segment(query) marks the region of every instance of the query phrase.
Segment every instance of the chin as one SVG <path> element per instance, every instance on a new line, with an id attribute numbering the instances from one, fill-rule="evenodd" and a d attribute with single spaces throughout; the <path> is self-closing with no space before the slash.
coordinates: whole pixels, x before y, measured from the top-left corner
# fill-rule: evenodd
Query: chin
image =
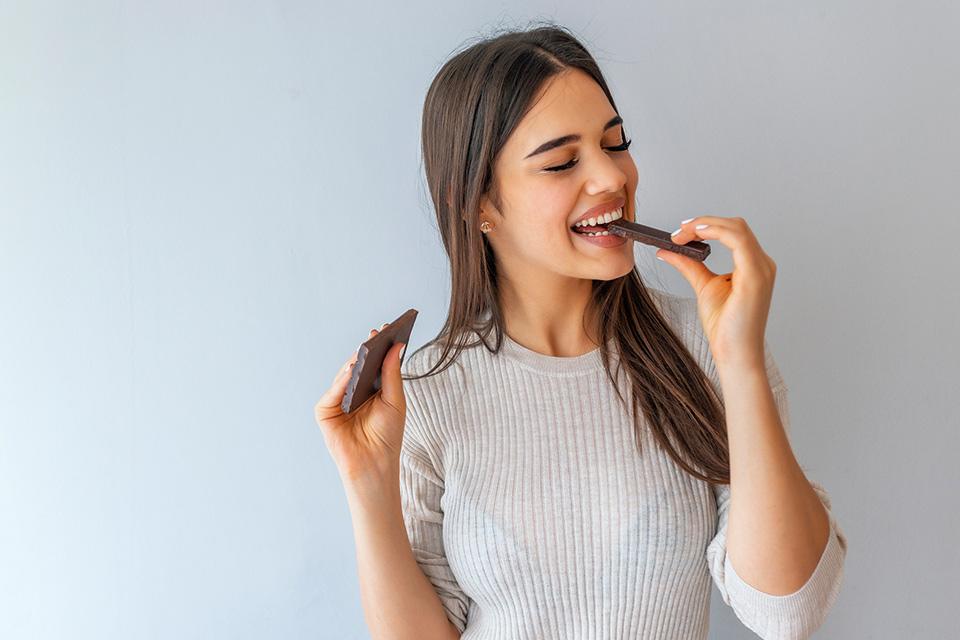
<path id="1" fill-rule="evenodd" d="M 624 277 L 632 271 L 635 265 L 632 254 L 628 258 L 622 261 L 618 261 L 591 275 L 591 279 L 602 281 L 609 281 Z"/>

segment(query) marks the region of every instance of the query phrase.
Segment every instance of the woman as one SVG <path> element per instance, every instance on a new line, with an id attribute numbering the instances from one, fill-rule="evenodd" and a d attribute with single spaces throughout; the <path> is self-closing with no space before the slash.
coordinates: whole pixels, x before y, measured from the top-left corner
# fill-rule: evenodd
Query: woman
<path id="1" fill-rule="evenodd" d="M 401 344 L 389 351 L 382 367 L 383 390 L 349 417 L 338 410 L 356 353 L 347 361 L 316 407 L 317 418 L 346 488 L 354 525 L 363 605 L 372 638 L 706 638 L 711 578 L 740 620 L 762 638 L 805 638 L 822 623 L 840 588 L 846 545 L 823 488 L 808 481 L 789 448 L 787 390 L 764 336 L 776 269 L 743 219 L 704 215 L 683 221 L 673 240 L 716 240 L 733 251 L 734 273 L 715 275 L 704 264 L 661 248 L 656 256 L 680 271 L 696 293 L 689 299 L 644 286 L 634 264 L 633 243 L 612 235 L 585 235 L 574 223 L 621 216 L 633 221 L 638 176 L 622 121 L 597 63 L 568 31 L 550 26 L 488 38 L 453 57 L 439 72 L 426 96 L 422 132 L 426 173 L 452 275 L 449 315 L 439 336 L 407 358 L 408 377 L 401 377 Z"/>

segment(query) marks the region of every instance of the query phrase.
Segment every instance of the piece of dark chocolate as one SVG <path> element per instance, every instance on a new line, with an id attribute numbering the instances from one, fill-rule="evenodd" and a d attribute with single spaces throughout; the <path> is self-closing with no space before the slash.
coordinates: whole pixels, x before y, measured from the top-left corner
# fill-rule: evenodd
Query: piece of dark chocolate
<path id="1" fill-rule="evenodd" d="M 353 367 L 350 379 L 341 403 L 341 409 L 346 415 L 355 410 L 381 389 L 381 367 L 386 354 L 395 343 L 400 342 L 407 345 L 418 311 L 411 308 L 359 346 L 357 360 Z"/>
<path id="2" fill-rule="evenodd" d="M 605 224 L 609 233 L 675 252 L 702 262 L 710 254 L 711 248 L 709 244 L 696 240 L 692 240 L 685 244 L 679 244 L 672 241 L 670 233 L 656 228 L 629 221 L 622 218 Z"/>

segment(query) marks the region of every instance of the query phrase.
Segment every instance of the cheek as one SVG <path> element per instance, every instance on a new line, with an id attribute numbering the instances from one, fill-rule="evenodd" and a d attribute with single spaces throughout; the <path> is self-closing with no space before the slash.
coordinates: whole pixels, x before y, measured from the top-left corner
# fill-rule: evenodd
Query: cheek
<path id="1" fill-rule="evenodd" d="M 638 169 L 632 157 L 628 155 L 621 161 L 621 169 L 624 173 L 626 175 L 628 184 L 632 185 L 636 185 L 638 181 Z"/>
<path id="2" fill-rule="evenodd" d="M 524 221 L 524 229 L 542 234 L 552 228 L 565 229 L 577 202 L 577 192 L 570 188 L 568 194 L 563 186 L 556 185 L 552 188 L 538 189 L 529 193 L 529 197 L 525 205 L 525 209 L 528 213 Z"/>

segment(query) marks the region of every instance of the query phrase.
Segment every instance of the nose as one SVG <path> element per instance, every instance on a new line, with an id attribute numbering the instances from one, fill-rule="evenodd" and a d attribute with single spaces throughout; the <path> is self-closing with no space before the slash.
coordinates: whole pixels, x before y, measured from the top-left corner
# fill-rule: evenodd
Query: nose
<path id="1" fill-rule="evenodd" d="M 627 175 L 620 167 L 615 158 L 609 155 L 604 150 L 598 150 L 590 160 L 591 164 L 587 173 L 589 179 L 586 191 L 592 194 L 597 194 L 607 192 L 622 193 L 627 180 Z"/>

